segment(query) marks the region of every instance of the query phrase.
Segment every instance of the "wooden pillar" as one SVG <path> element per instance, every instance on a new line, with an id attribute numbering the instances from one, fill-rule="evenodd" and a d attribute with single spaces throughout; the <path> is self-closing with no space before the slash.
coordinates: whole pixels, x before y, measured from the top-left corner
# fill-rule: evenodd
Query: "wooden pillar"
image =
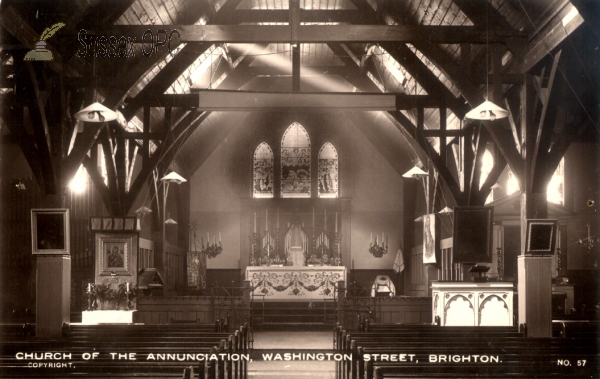
<path id="1" fill-rule="evenodd" d="M 71 275 L 71 258 L 68 256 L 37 256 L 36 275 L 36 337 L 49 337 L 58 338 L 62 336 L 62 329 L 63 323 L 70 323 L 70 297 Z"/>
<path id="2" fill-rule="evenodd" d="M 337 318 L 338 322 L 342 325 L 345 325 L 345 307 L 346 285 L 345 281 L 342 280 L 337 282 L 338 292 L 337 299 L 338 303 L 337 305 L 338 313 Z"/>
<path id="3" fill-rule="evenodd" d="M 525 163 L 524 178 L 521 178 L 521 254 L 518 258 L 518 272 L 519 324 L 526 324 L 528 337 L 552 337 L 551 322 L 551 257 L 540 258 L 526 255 L 527 225 L 527 219 L 537 218 L 542 219 L 547 218 L 547 202 L 546 193 L 539 188 L 546 187 L 532 181 L 536 173 L 534 152 L 539 141 L 537 132 L 538 128 L 534 121 L 535 94 L 532 77 L 527 75 L 521 94 L 521 124 L 525 141 L 522 153 Z M 537 172 L 542 168 L 537 167 Z"/>

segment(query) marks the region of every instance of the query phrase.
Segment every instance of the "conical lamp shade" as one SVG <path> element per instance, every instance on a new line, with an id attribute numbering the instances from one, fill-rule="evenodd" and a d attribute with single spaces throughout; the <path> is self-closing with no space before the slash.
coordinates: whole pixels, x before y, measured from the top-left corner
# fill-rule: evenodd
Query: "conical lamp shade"
<path id="1" fill-rule="evenodd" d="M 166 182 L 170 182 L 170 183 L 174 182 L 178 184 L 180 184 L 184 182 L 187 182 L 187 180 L 175 172 L 174 171 L 172 172 L 160 179 L 161 181 Z"/>
<path id="2" fill-rule="evenodd" d="M 101 104 L 96 102 L 87 107 L 75 113 L 74 117 L 78 120 L 86 122 L 100 122 L 111 121 L 117 119 L 117 113 Z"/>
<path id="3" fill-rule="evenodd" d="M 169 219 L 165 220 L 165 224 L 176 225 L 177 223 L 176 221 L 171 218 L 167 218 Z"/>
<path id="4" fill-rule="evenodd" d="M 145 206 L 143 206 L 141 207 L 134 212 L 137 214 L 142 214 L 151 213 L 152 211 L 153 210 Z"/>
<path id="5" fill-rule="evenodd" d="M 465 116 L 467 118 L 477 120 L 487 120 L 491 121 L 507 117 L 509 113 L 508 111 L 487 100 L 472 110 L 468 112 Z"/>
<path id="6" fill-rule="evenodd" d="M 437 213 L 440 214 L 449 214 L 453 213 L 453 210 L 450 208 L 446 206 L 447 207 L 445 207 Z"/>
<path id="7" fill-rule="evenodd" d="M 414 167 L 402 175 L 402 177 L 409 178 L 417 178 L 420 176 L 426 176 L 429 174 L 416 166 L 414 166 Z"/>

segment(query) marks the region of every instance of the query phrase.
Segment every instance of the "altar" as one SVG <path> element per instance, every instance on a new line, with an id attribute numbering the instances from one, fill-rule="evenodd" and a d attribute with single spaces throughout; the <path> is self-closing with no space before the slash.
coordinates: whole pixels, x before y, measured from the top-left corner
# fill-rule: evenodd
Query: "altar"
<path id="1" fill-rule="evenodd" d="M 346 266 L 247 266 L 245 274 L 245 278 L 251 282 L 252 293 L 255 301 L 300 301 L 333 300 L 336 296 L 336 282 L 346 280 Z"/>

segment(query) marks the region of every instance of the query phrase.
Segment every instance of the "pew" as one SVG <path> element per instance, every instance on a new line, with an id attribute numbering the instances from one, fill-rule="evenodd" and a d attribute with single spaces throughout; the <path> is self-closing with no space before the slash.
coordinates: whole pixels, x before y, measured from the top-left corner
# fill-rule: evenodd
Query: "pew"
<path id="1" fill-rule="evenodd" d="M 334 347 L 339 354 L 352 354 L 352 362 L 340 361 L 336 369 L 337 377 L 352 379 L 365 378 L 369 379 L 376 378 L 481 377 L 485 378 L 506 377 L 507 373 L 517 378 L 524 377 L 593 377 L 598 369 L 598 352 L 597 325 L 589 324 L 571 324 L 571 333 L 564 331 L 562 338 L 524 338 L 524 334 L 515 327 L 440 327 L 436 325 L 369 324 L 366 320 L 358 318 L 356 330 L 346 330 L 339 324 L 334 329 Z M 502 362 L 478 362 L 468 361 L 482 355 L 500 358 Z M 459 361 L 443 361 L 447 356 L 458 357 Z M 583 339 L 577 337 L 576 331 L 592 337 Z M 413 354 L 413 360 L 408 359 L 406 355 L 401 359 L 401 354 Z M 372 357 L 383 357 L 385 361 L 374 361 Z M 560 325 L 564 330 L 568 330 L 567 325 Z M 467 362 L 460 361 L 464 355 Z M 397 354 L 392 362 L 392 354 Z M 442 357 L 438 363 L 437 357 Z"/>
<path id="2" fill-rule="evenodd" d="M 115 324 L 95 325 L 71 325 L 65 329 L 65 337 L 60 339 L 34 339 L 9 341 L 0 347 L 0 376 L 40 376 L 40 369 L 22 368 L 28 361 L 16 358 L 18 352 L 52 352 L 70 354 L 73 359 L 69 361 L 78 367 L 60 367 L 42 371 L 44 377 L 63 377 L 67 375 L 79 375 L 89 377 L 104 377 L 108 376 L 123 377 L 139 376 L 144 377 L 182 377 L 182 370 L 192 364 L 197 366 L 200 378 L 238 378 L 242 379 L 247 377 L 247 365 L 246 361 L 209 360 L 199 359 L 199 354 L 248 354 L 249 350 L 248 326 L 244 325 L 232 333 L 215 333 L 213 324 L 209 328 L 192 324 L 176 324 L 161 325 L 119 325 Z M 96 351 L 99 355 L 92 359 L 83 360 L 83 353 L 91 354 Z M 155 359 L 162 353 L 162 359 Z"/>

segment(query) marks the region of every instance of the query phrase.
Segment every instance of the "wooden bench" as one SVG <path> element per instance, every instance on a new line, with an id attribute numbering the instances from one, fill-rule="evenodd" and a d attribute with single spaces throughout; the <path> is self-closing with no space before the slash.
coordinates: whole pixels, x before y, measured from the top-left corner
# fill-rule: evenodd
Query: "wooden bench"
<path id="1" fill-rule="evenodd" d="M 516 377 L 529 377 L 537 372 L 536 377 L 575 377 L 588 375 L 598 369 L 598 340 L 594 338 L 581 339 L 573 338 L 526 338 L 514 327 L 441 327 L 434 325 L 370 325 L 359 320 L 357 331 L 348 332 L 338 325 L 333 332 L 336 351 L 341 354 L 352 354 L 352 362 L 342 361 L 337 364 L 337 377 L 350 379 L 367 378 L 460 377 L 500 377 L 509 372 Z M 429 357 L 448 356 L 488 356 L 502 357 L 502 363 L 446 362 L 429 362 Z M 392 354 L 396 354 L 395 358 L 398 362 L 365 361 L 366 357 L 381 357 L 383 353 L 388 361 L 392 358 Z M 414 354 L 412 362 L 405 355 L 402 363 L 399 354 Z M 570 364 L 559 364 L 567 359 Z"/>
<path id="2" fill-rule="evenodd" d="M 65 338 L 59 339 L 39 339 L 12 341 L 0 347 L 0 376 L 40 376 L 41 371 L 45 377 L 63 377 L 69 375 L 84 375 L 88 377 L 104 377 L 108 376 L 123 377 L 139 376 L 156 377 L 182 377 L 182 373 L 192 365 L 197 367 L 200 378 L 238 378 L 242 379 L 247 377 L 247 363 L 242 360 L 230 361 L 226 358 L 218 361 L 201 360 L 199 354 L 248 354 L 249 349 L 248 326 L 244 326 L 232 333 L 215 333 L 212 327 L 207 333 L 204 328 L 193 325 L 172 324 L 168 325 L 71 325 Z M 71 354 L 72 367 L 61 367 L 41 370 L 25 367 L 36 360 L 23 360 L 23 354 L 17 357 L 18 352 L 54 352 Z M 95 352 L 99 354 L 91 360 L 90 355 Z M 88 359 L 83 358 L 84 353 L 88 354 Z M 161 360 L 159 354 L 164 356 Z"/>

